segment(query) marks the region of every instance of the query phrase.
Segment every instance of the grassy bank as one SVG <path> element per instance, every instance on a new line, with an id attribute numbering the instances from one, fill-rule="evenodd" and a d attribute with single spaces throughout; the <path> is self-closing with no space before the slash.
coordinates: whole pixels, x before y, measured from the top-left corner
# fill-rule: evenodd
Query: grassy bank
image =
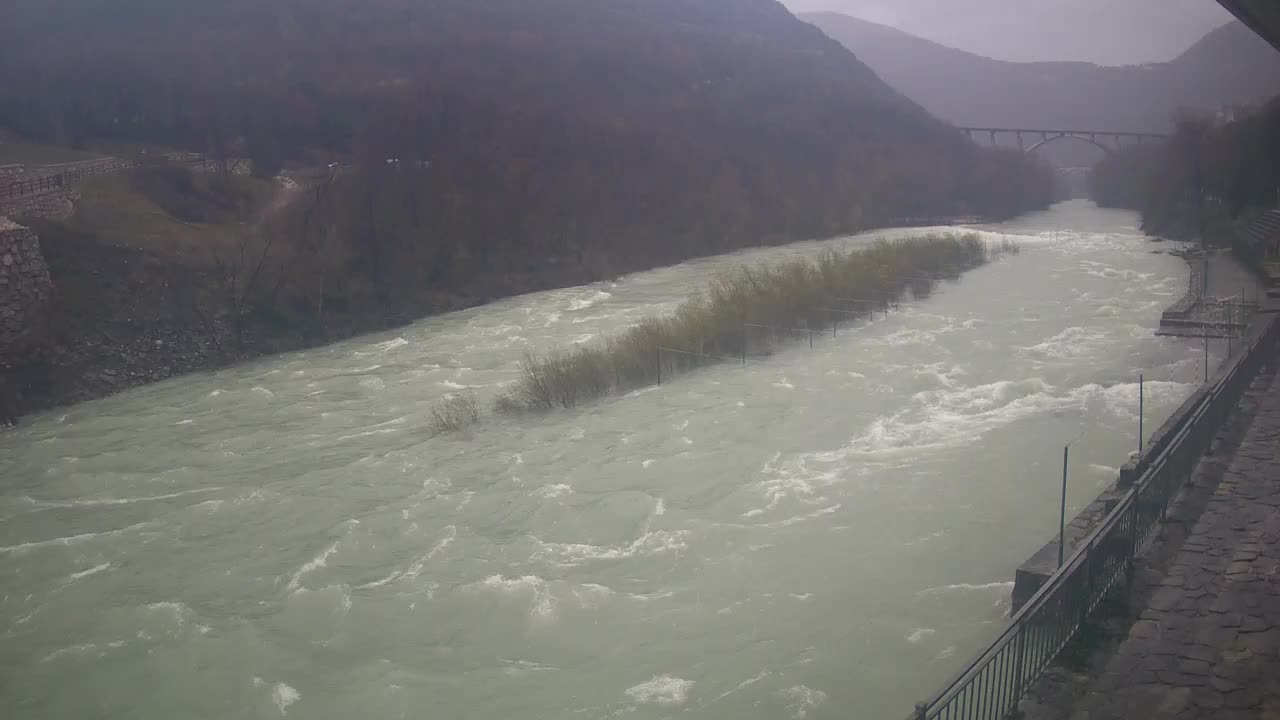
<path id="1" fill-rule="evenodd" d="M 909 291 L 916 297 L 927 295 L 936 280 L 954 277 L 987 261 L 993 252 L 1017 251 L 1014 244 L 991 249 L 975 234 L 930 235 L 894 241 L 880 241 L 868 247 L 845 251 L 830 250 L 812 259 L 796 259 L 769 266 L 743 267 L 716 276 L 705 290 L 694 294 L 670 316 L 647 318 L 616 337 L 596 345 L 523 360 L 521 377 L 513 388 L 497 400 L 496 409 L 507 414 L 573 407 L 597 398 L 659 383 L 663 373 L 682 363 L 705 362 L 704 355 L 725 358 L 743 357 L 748 352 L 746 326 L 752 324 L 791 329 L 802 328 L 830 331 L 834 322 L 897 300 Z"/>

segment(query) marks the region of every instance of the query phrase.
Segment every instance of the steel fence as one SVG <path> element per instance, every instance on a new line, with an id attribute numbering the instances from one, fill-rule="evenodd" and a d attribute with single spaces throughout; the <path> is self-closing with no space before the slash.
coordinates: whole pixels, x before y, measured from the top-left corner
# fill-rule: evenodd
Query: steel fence
<path id="1" fill-rule="evenodd" d="M 1273 349 L 1280 321 L 1269 315 L 1236 359 L 1231 361 L 1188 413 L 1189 418 L 1153 459 L 1138 480 L 1101 523 L 1015 615 L 1001 635 L 967 665 L 928 702 L 917 704 L 910 720 L 1000 720 L 1010 715 L 1033 682 L 1040 677 L 1112 591 L 1131 582 L 1136 553 L 1155 535 L 1172 499 L 1186 482 L 1243 393 Z"/>

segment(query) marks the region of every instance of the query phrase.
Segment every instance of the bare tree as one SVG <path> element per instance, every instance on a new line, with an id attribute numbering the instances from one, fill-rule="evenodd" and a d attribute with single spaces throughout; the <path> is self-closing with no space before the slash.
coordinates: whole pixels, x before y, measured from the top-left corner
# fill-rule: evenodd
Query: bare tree
<path id="1" fill-rule="evenodd" d="M 242 225 L 231 243 L 224 247 L 215 247 L 211 254 L 215 282 L 230 324 L 230 338 L 233 351 L 239 353 L 243 348 L 245 319 L 256 309 L 274 303 L 284 279 L 284 272 L 277 270 L 273 285 L 269 277 L 269 260 L 276 235 L 255 226 Z"/>

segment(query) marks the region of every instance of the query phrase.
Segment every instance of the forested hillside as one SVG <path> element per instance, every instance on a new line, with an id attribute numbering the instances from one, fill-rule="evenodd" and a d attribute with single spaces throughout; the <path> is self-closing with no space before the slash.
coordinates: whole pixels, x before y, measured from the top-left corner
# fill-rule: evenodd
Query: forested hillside
<path id="1" fill-rule="evenodd" d="M 1009 215 L 1045 200 L 1039 171 L 1018 157 L 984 153 L 883 83 L 853 56 L 771 0 L 294 0 L 266 3 L 259 0 L 19 0 L 9 5 L 0 48 L 0 123 L 31 139 L 74 144 L 109 139 L 155 142 L 189 149 L 251 155 L 264 173 L 288 161 L 348 155 L 367 168 L 397 157 L 430 192 L 433 223 L 450 222 L 450 237 L 469 237 L 487 257 L 527 249 L 579 249 L 609 233 L 609 253 L 661 261 L 767 239 L 831 233 L 878 223 L 903 215 L 966 213 Z"/>
<path id="2" fill-rule="evenodd" d="M 1093 194 L 1100 204 L 1141 211 L 1146 231 L 1170 237 L 1196 240 L 1200 234 L 1202 210 L 1204 229 L 1212 241 L 1229 243 L 1233 234 L 1251 222 L 1260 211 L 1276 207 L 1280 176 L 1280 98 L 1231 123 L 1219 126 L 1191 117 L 1184 119 L 1168 146 L 1134 147 L 1105 160 L 1094 170 L 1091 180 Z"/>

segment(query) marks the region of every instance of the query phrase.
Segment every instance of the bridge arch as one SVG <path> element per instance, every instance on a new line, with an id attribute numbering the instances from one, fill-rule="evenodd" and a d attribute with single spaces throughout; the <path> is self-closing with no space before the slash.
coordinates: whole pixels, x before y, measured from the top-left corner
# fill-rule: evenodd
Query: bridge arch
<path id="1" fill-rule="evenodd" d="M 1033 153 L 1044 146 L 1059 140 L 1074 140 L 1090 144 L 1101 149 L 1108 156 L 1116 155 L 1117 149 L 1098 141 L 1095 137 L 1091 137 L 1081 134 L 1066 133 L 1054 135 L 1046 136 L 1037 142 L 1026 148 L 1024 152 Z"/>
<path id="2" fill-rule="evenodd" d="M 1123 148 L 1127 140 L 1139 145 L 1148 141 L 1163 142 L 1168 140 L 1168 136 L 1159 133 L 1089 130 L 1049 129 L 1008 127 L 1002 128 L 980 127 L 959 127 L 972 139 L 977 140 L 984 135 L 989 137 L 991 146 L 999 146 L 998 137 L 1003 136 L 1016 138 L 1018 148 L 1026 152 L 1033 152 L 1050 143 L 1064 139 L 1072 139 L 1091 144 L 1100 149 L 1108 156 L 1113 155 Z M 1038 139 L 1029 146 L 1025 142 Z"/>

